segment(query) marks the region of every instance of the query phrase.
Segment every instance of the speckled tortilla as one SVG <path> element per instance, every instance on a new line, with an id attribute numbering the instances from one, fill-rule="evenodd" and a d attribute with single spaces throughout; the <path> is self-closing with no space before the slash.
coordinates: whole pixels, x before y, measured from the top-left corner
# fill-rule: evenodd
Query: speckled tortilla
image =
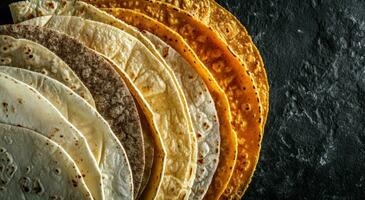
<path id="1" fill-rule="evenodd" d="M 0 73 L 0 100 L 1 104 L 0 115 L 0 123 L 10 124 L 16 126 L 21 126 L 38 132 L 52 140 L 61 146 L 72 157 L 80 171 L 90 192 L 95 199 L 99 200 L 103 199 L 103 189 L 102 185 L 101 174 L 96 161 L 92 154 L 85 138 L 76 128 L 65 119 L 62 115 L 49 101 L 33 88 L 5 74 Z"/>
<path id="2" fill-rule="evenodd" d="M 46 48 L 39 44 L 25 39 L 18 39 L 8 36 L 4 35 L 0 35 L 0 65 L 15 66 L 13 67 L 25 68 L 29 70 L 37 72 L 42 73 L 61 82 L 81 96 L 91 105 L 95 107 L 95 103 L 89 90 L 85 86 L 75 73 L 71 70 L 69 66 L 56 55 L 52 52 Z"/>
<path id="3" fill-rule="evenodd" d="M 52 51 L 68 64 L 73 71 L 77 74 L 91 93 L 95 101 L 96 108 L 103 118 L 107 120 L 113 131 L 121 142 L 127 153 L 133 174 L 137 171 L 143 172 L 144 166 L 144 156 L 143 138 L 140 121 L 135 103 L 132 96 L 123 80 L 113 68 L 111 64 L 107 62 L 104 58 L 74 39 L 64 34 L 48 29 L 40 27 L 21 25 L 5 26 L 0 26 L 0 33 L 10 35 L 17 38 L 25 38 L 41 44 Z"/>
<path id="4" fill-rule="evenodd" d="M 143 32 L 146 37 L 153 43 L 161 55 L 172 69 L 183 90 L 185 96 L 187 100 L 193 123 L 195 132 L 198 139 L 198 153 L 197 174 L 193 185 L 192 192 L 189 198 L 193 200 L 202 199 L 207 191 L 217 167 L 219 161 L 220 145 L 220 137 L 218 117 L 215 107 L 213 99 L 210 94 L 206 85 L 191 65 L 177 52 L 159 38 L 156 36 L 148 32 Z"/>
<path id="5" fill-rule="evenodd" d="M 0 165 L 2 170 L 0 172 L 1 181 L 0 186 L 2 190 L 0 193 L 0 199 L 4 200 L 23 199 L 32 199 L 36 200 L 45 199 L 92 199 L 89 191 L 83 179 L 81 174 L 72 158 L 56 143 L 37 132 L 24 128 L 0 123 Z"/>
<path id="6" fill-rule="evenodd" d="M 106 10 L 118 18 L 123 20 L 128 23 L 135 26 L 141 30 L 146 30 L 153 33 L 161 38 L 183 56 L 198 73 L 208 87 L 211 94 L 214 99 L 215 106 L 217 110 L 220 127 L 220 132 L 221 138 L 219 164 L 210 186 L 211 190 L 215 192 L 211 195 L 216 197 L 223 192 L 232 174 L 236 160 L 237 152 L 237 138 L 236 134 L 233 130 L 231 123 L 231 115 L 227 97 L 223 90 L 219 86 L 215 79 L 209 71 L 196 55 L 193 51 L 180 35 L 163 24 L 143 14 L 128 9 L 116 8 L 114 9 L 104 9 Z"/>
<path id="7" fill-rule="evenodd" d="M 71 90 L 59 82 L 44 75 L 19 68 L 0 66 L 0 72 L 4 73 L 16 79 L 25 83 L 34 88 L 40 93 L 56 107 L 66 119 L 80 131 L 87 141 L 91 151 L 96 159 L 103 178 L 102 179 L 105 199 L 130 199 L 133 195 L 132 172 L 124 149 L 105 120 L 101 116 L 98 112 L 79 96 Z"/>
<path id="8" fill-rule="evenodd" d="M 157 125 L 165 143 L 167 159 L 166 172 L 162 180 L 162 184 L 156 198 L 171 198 L 173 199 L 186 198 L 190 195 L 192 185 L 195 177 L 197 156 L 197 146 L 196 139 L 191 122 L 189 120 L 186 102 L 180 95 L 180 89 L 173 78 L 170 74 L 169 69 L 165 68 L 142 43 L 130 35 L 112 26 L 97 22 L 76 17 L 64 16 L 52 16 L 48 17 L 41 17 L 23 22 L 25 24 L 40 25 L 59 30 L 69 34 L 81 41 L 88 46 L 103 54 L 117 64 L 120 70 L 124 71 L 133 82 L 156 114 L 154 119 L 158 121 Z"/>

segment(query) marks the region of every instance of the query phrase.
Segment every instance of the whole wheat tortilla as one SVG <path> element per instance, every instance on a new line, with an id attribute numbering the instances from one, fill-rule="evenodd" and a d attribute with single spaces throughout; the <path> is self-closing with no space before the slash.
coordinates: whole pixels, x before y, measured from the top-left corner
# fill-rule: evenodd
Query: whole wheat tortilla
<path id="1" fill-rule="evenodd" d="M 79 96 L 71 90 L 59 82 L 41 74 L 19 68 L 0 66 L 0 72 L 4 73 L 14 78 L 27 84 L 35 89 L 54 105 L 69 122 L 82 133 L 88 143 L 91 151 L 96 159 L 101 172 L 105 199 L 132 199 L 133 195 L 132 173 L 130 167 L 124 148 L 116 137 L 107 123 L 98 112 Z"/>
<path id="2" fill-rule="evenodd" d="M 181 90 L 175 83 L 174 79 L 169 72 L 140 41 L 123 31 L 112 26 L 105 24 L 77 17 L 63 16 L 50 16 L 48 17 L 41 17 L 22 22 L 26 24 L 39 25 L 65 32 L 81 41 L 88 46 L 103 54 L 117 64 L 120 70 L 126 73 L 143 95 L 155 113 L 159 115 L 154 118 L 159 121 L 158 125 L 164 141 L 167 153 L 167 158 L 166 173 L 162 180 L 161 188 L 157 194 L 157 198 L 174 198 L 172 199 L 187 198 L 190 194 L 192 185 L 195 178 L 197 155 L 197 146 L 196 139 L 191 122 L 189 118 L 185 99 L 180 96 Z"/>
<path id="3" fill-rule="evenodd" d="M 69 66 L 56 55 L 50 51 L 46 48 L 39 44 L 25 39 L 17 39 L 10 36 L 0 35 L 0 65 L 15 66 L 21 68 L 25 68 L 37 72 L 42 73 L 63 83 L 85 99 L 90 105 L 95 106 L 95 103 L 89 90 L 85 86 L 75 73 L 71 70 Z"/>
<path id="4" fill-rule="evenodd" d="M 0 73 L 0 100 L 1 104 L 0 115 L 0 123 L 10 124 L 11 125 L 24 127 L 38 132 L 52 140 L 61 146 L 70 155 L 77 165 L 93 198 L 100 200 L 104 199 L 103 196 L 103 190 L 101 174 L 96 161 L 92 154 L 85 138 L 76 128 L 65 119 L 62 115 L 49 101 L 33 88 L 5 74 Z"/>
<path id="5" fill-rule="evenodd" d="M 137 109 L 132 96 L 123 80 L 113 68 L 113 66 L 101 56 L 92 50 L 86 47 L 76 40 L 62 33 L 45 28 L 32 26 L 20 25 L 8 25 L 4 26 L 0 26 L 0 34 L 5 34 L 17 38 L 25 38 L 41 44 L 53 52 L 69 65 L 71 69 L 75 72 L 91 93 L 95 101 L 96 107 L 98 111 L 109 124 L 116 135 L 121 142 L 126 151 L 132 170 L 134 176 L 142 176 L 144 169 L 144 152 L 142 131 Z M 160 155 L 164 154 L 161 151 Z"/>
<path id="6" fill-rule="evenodd" d="M 4 200 L 21 199 L 33 199 L 37 200 L 44 199 L 93 199 L 83 179 L 81 174 L 72 158 L 56 143 L 37 132 L 24 128 L 0 123 L 0 152 L 1 180 L 0 187 L 3 189 L 0 193 L 0 199 Z"/>
<path id="7" fill-rule="evenodd" d="M 154 134 L 152 129 L 148 122 L 147 118 L 142 109 L 138 104 L 137 106 L 141 122 L 144 139 L 145 159 L 145 167 L 142 179 L 141 185 L 139 191 L 137 195 L 137 200 L 141 197 L 143 192 L 147 186 L 151 176 L 154 162 L 155 153 L 155 148 L 159 148 L 155 146 L 153 136 Z M 157 159 L 155 162 L 158 162 Z"/>

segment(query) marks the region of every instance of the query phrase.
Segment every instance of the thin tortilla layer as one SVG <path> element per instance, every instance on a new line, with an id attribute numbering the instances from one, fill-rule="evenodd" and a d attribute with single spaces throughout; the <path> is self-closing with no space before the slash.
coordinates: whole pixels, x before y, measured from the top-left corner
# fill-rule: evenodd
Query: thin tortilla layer
<path id="1" fill-rule="evenodd" d="M 78 130 L 64 118 L 60 112 L 46 99 L 38 92 L 33 88 L 0 72 L 0 100 L 2 108 L 0 112 L 0 122 L 3 123 L 17 126 L 21 126 L 38 132 L 52 140 L 61 146 L 70 155 L 77 165 L 93 198 L 100 200 L 104 199 L 103 194 L 103 190 L 101 176 L 97 163 L 89 148 L 86 140 Z"/>
<path id="2" fill-rule="evenodd" d="M 99 7 L 122 7 L 136 10 L 145 14 L 165 24 L 175 31 L 179 33 L 192 48 L 201 60 L 213 75 L 228 97 L 233 118 L 232 124 L 237 134 L 238 141 L 238 156 L 232 177 L 224 193 L 241 195 L 241 194 L 250 182 L 258 160 L 260 149 L 264 116 L 260 99 L 255 82 L 245 63 L 242 63 L 213 30 L 194 18 L 189 14 L 177 8 L 163 3 L 139 0 L 125 0 L 120 2 L 116 2 L 111 4 L 93 3 Z M 216 191 L 209 189 L 207 198 L 217 198 Z"/>
<path id="3" fill-rule="evenodd" d="M 3 170 L 1 170 L 1 186 L 0 199 L 4 200 L 23 199 L 33 199 L 37 200 L 44 199 L 93 199 L 75 163 L 69 155 L 58 144 L 38 133 L 29 129 L 0 123 L 0 135 L 2 139 L 0 141 L 0 164 Z"/>
<path id="4" fill-rule="evenodd" d="M 95 100 L 97 110 L 107 121 L 127 152 L 128 158 L 132 168 L 132 172 L 141 171 L 143 174 L 144 162 L 144 152 L 142 131 L 137 109 L 135 103 L 131 94 L 123 79 L 119 76 L 118 72 L 114 70 L 113 66 L 100 55 L 85 46 L 76 40 L 62 33 L 45 28 L 32 26 L 20 25 L 7 25 L 5 26 L 0 26 L 0 33 L 12 36 L 18 38 L 25 38 L 41 44 L 49 49 L 67 63 L 70 67 L 78 76 L 89 90 Z"/>
<path id="5" fill-rule="evenodd" d="M 148 32 L 144 32 L 144 34 L 155 46 L 161 55 L 173 70 L 183 90 L 189 106 L 189 110 L 191 114 L 195 131 L 198 139 L 198 162 L 197 173 L 189 199 L 202 199 L 207 191 L 217 167 L 219 160 L 220 137 L 218 117 L 213 100 L 205 84 L 198 74 L 182 56 L 177 52 L 156 36 Z"/>
<path id="6" fill-rule="evenodd" d="M 12 77 L 27 84 L 35 89 L 39 92 L 57 108 L 65 118 L 81 132 L 87 141 L 91 151 L 96 159 L 101 172 L 105 199 L 130 199 L 133 194 L 132 174 L 125 150 L 110 128 L 106 121 L 102 118 L 98 112 L 79 96 L 71 90 L 59 82 L 41 74 L 18 68 L 10 67 L 0 66 L 0 72 L 7 74 Z"/>
<path id="7" fill-rule="evenodd" d="M 141 92 L 155 113 L 159 113 L 159 121 L 158 125 L 162 134 L 167 152 L 167 157 L 166 174 L 163 178 L 161 188 L 156 198 L 184 198 L 189 196 L 195 176 L 196 168 L 196 152 L 197 147 L 195 134 L 193 134 L 193 128 L 188 118 L 188 112 L 183 98 L 179 95 L 180 91 L 173 78 L 168 71 L 150 52 L 144 45 L 135 38 L 117 28 L 104 24 L 76 17 L 62 16 L 52 16 L 50 17 L 41 17 L 22 22 L 28 24 L 45 26 L 65 32 L 78 39 L 88 46 L 103 54 L 116 63 L 121 70 L 125 71 L 128 76 L 134 83 Z"/>
<path id="8" fill-rule="evenodd" d="M 108 11 L 117 17 L 139 28 L 140 29 L 149 31 L 160 37 L 182 55 L 189 63 L 197 71 L 208 87 L 211 94 L 214 99 L 215 106 L 217 110 L 220 127 L 221 141 L 219 162 L 217 170 L 214 176 L 210 187 L 212 192 L 216 192 L 210 196 L 219 196 L 225 189 L 232 174 L 236 159 L 237 153 L 237 137 L 231 126 L 231 115 L 228 101 L 226 96 L 215 80 L 212 75 L 196 55 L 179 34 L 157 21 L 145 15 L 131 10 L 118 8 L 120 9 L 108 9 Z"/>
<path id="9" fill-rule="evenodd" d="M 57 80 L 61 82 L 70 88 L 85 99 L 90 105 L 95 106 L 95 103 L 89 90 L 85 86 L 75 73 L 71 70 L 69 66 L 56 55 L 50 51 L 46 48 L 39 44 L 28 40 L 22 39 L 18 39 L 8 36 L 0 35 L 0 65 L 15 66 L 37 72 L 42 73 Z"/>

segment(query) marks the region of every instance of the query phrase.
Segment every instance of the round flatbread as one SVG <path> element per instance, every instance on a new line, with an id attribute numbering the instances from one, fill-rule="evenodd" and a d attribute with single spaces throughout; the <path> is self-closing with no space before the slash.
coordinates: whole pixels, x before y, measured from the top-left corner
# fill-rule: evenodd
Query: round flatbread
<path id="1" fill-rule="evenodd" d="M 55 106 L 62 115 L 81 132 L 87 141 L 91 151 L 95 157 L 102 175 L 102 180 L 105 199 L 130 199 L 133 194 L 132 174 L 128 160 L 124 149 L 106 122 L 95 109 L 90 106 L 87 102 L 71 90 L 59 82 L 44 75 L 19 68 L 0 66 L 0 72 L 4 73 L 16 79 L 25 83 L 34 88 Z"/>
<path id="2" fill-rule="evenodd" d="M 109 124 L 113 131 L 120 141 L 125 149 L 131 166 L 134 177 L 143 174 L 145 163 L 144 159 L 145 157 L 143 137 L 140 122 L 136 105 L 130 92 L 123 80 L 113 68 L 113 66 L 100 55 L 85 46 L 76 40 L 62 33 L 45 28 L 32 26 L 18 25 L 9 25 L 5 26 L 0 26 L 0 33 L 12 36 L 16 38 L 25 38 L 41 44 L 53 52 L 69 65 L 72 70 L 76 73 L 91 93 L 95 101 L 97 110 Z M 163 149 L 160 148 L 160 154 L 163 158 Z M 155 142 L 159 142 L 158 138 Z"/>
<path id="3" fill-rule="evenodd" d="M 153 55 L 144 45 L 135 38 L 119 29 L 109 25 L 77 17 L 63 16 L 49 16 L 47 17 L 40 17 L 23 22 L 24 24 L 37 25 L 43 26 L 61 31 L 75 37 L 86 45 L 101 53 L 116 63 L 120 70 L 125 73 L 138 89 L 157 115 L 154 118 L 165 143 L 167 160 L 166 172 L 162 179 L 161 186 L 157 193 L 157 198 L 185 198 L 190 195 L 192 185 L 195 178 L 197 155 L 197 146 L 196 139 L 191 122 L 189 121 L 186 103 L 180 95 L 179 89 L 169 71 Z"/>
<path id="4" fill-rule="evenodd" d="M 90 105 L 95 106 L 95 103 L 90 92 L 78 77 L 67 64 L 51 51 L 39 44 L 25 39 L 17 39 L 10 36 L 0 35 L 0 65 L 15 66 L 44 74 L 63 83 L 85 99 Z"/>
<path id="5" fill-rule="evenodd" d="M 103 194 L 101 174 L 95 159 L 92 154 L 89 148 L 86 140 L 78 130 L 64 118 L 60 112 L 46 99 L 38 92 L 33 88 L 5 74 L 0 73 L 0 100 L 1 104 L 0 115 L 0 123 L 10 124 L 16 126 L 21 126 L 38 132 L 52 140 L 61 146 L 70 155 L 77 165 L 93 198 L 100 200 L 103 199 Z"/>
<path id="6" fill-rule="evenodd" d="M 151 41 L 173 71 L 182 88 L 188 104 L 194 127 L 194 129 L 198 139 L 198 154 L 197 173 L 189 199 L 202 199 L 208 189 L 218 165 L 220 152 L 220 135 L 218 118 L 213 99 L 210 94 L 207 87 L 196 71 L 193 68 L 181 55 L 156 36 L 148 32 L 144 32 L 144 35 Z"/>
<path id="7" fill-rule="evenodd" d="M 0 199 L 4 200 L 23 199 L 32 199 L 36 200 L 47 199 L 93 199 L 83 179 L 81 174 L 72 158 L 56 143 L 40 134 L 32 130 L 0 123 L 0 164 L 1 168 Z"/>

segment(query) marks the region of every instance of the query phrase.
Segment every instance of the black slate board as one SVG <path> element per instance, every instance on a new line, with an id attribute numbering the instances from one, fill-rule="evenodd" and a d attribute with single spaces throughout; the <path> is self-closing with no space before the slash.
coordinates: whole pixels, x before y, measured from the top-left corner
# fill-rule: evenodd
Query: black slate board
<path id="1" fill-rule="evenodd" d="M 266 66 L 270 84 L 270 112 L 262 147 L 260 160 L 252 182 L 244 198 L 248 200 L 255 199 L 365 199 L 365 0 L 244 0 L 218 0 L 218 2 L 236 15 L 247 28 L 263 57 Z M 0 0 L 0 24 L 11 23 L 10 13 L 7 9 L 7 5 L 10 0 Z"/>

